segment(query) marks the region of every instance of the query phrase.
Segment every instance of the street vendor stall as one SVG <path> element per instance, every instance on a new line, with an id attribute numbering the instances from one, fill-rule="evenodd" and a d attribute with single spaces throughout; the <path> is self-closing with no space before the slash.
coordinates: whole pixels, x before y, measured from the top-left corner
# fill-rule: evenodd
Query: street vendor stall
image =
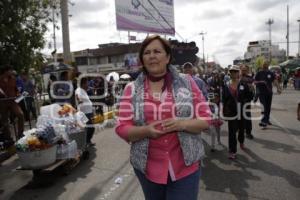
<path id="1" fill-rule="evenodd" d="M 24 132 L 24 137 L 18 140 L 16 144 L 17 153 L 20 165 L 19 170 L 32 170 L 35 176 L 46 170 L 53 169 L 62 165 L 67 167 L 64 168 L 65 173 L 69 173 L 71 167 L 67 164 L 72 162 L 72 166 L 80 161 L 81 158 L 88 159 L 89 153 L 86 147 L 86 135 L 85 126 L 88 119 L 86 117 L 83 113 L 75 110 L 71 105 L 67 104 L 61 106 L 57 104 L 53 104 L 41 107 L 40 114 L 37 121 L 36 128 Z"/>

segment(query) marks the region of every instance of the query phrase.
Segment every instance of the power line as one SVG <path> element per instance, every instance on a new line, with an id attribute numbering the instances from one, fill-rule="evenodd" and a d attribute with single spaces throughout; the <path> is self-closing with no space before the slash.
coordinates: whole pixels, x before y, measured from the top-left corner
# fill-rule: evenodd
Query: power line
<path id="1" fill-rule="evenodd" d="M 138 1 L 145 11 L 159 24 L 163 29 L 167 30 L 160 22 L 159 20 L 155 18 L 151 12 L 142 4 L 144 3 L 142 3 L 138 0 Z"/>
<path id="2" fill-rule="evenodd" d="M 173 26 L 169 24 L 169 23 L 161 13 L 154 5 L 150 0 L 148 0 L 148 1 L 153 8 L 157 11 L 160 16 L 170 28 L 174 28 L 176 34 L 183 40 L 185 39 L 176 31 L 174 27 L 171 27 Z"/>
<path id="3" fill-rule="evenodd" d="M 300 41 L 289 41 L 288 43 L 298 43 Z M 282 43 L 286 43 L 288 42 L 284 42 L 282 41 L 280 42 L 271 42 L 274 43 L 278 43 L 276 44 Z"/>

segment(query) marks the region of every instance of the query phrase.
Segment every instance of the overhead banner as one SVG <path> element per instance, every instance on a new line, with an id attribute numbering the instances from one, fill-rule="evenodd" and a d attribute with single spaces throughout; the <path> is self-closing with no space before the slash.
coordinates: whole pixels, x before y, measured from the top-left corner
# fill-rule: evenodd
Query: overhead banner
<path id="1" fill-rule="evenodd" d="M 116 20 L 117 30 L 123 30 L 140 32 L 153 33 L 158 33 L 162 34 L 175 35 L 174 16 L 174 5 L 173 0 L 115 0 L 116 16 Z"/>

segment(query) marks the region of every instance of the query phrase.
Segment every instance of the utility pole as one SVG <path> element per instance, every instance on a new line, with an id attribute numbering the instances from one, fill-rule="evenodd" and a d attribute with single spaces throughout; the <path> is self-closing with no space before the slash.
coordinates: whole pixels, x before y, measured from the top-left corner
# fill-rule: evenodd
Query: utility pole
<path id="1" fill-rule="evenodd" d="M 202 35 L 202 44 L 203 50 L 202 48 L 203 52 L 203 63 L 205 71 L 206 72 L 207 72 L 207 68 L 205 60 L 205 56 L 204 45 L 204 35 L 208 34 L 207 33 L 202 31 L 202 32 L 199 33 L 199 35 Z"/>
<path id="2" fill-rule="evenodd" d="M 287 5 L 287 37 L 286 35 L 287 43 L 287 61 L 289 58 L 289 5 Z"/>
<path id="3" fill-rule="evenodd" d="M 53 44 L 54 48 L 53 55 L 54 61 L 56 64 L 57 60 L 57 56 L 56 51 L 57 51 L 56 46 L 56 26 L 55 11 L 56 9 L 55 2 L 53 2 L 52 13 L 53 29 Z"/>
<path id="4" fill-rule="evenodd" d="M 300 57 L 300 19 L 297 20 L 297 21 L 299 24 L 299 33 L 298 46 L 298 57 Z"/>
<path id="5" fill-rule="evenodd" d="M 68 0 L 60 0 L 61 12 L 62 28 L 63 44 L 63 48 L 64 62 L 70 64 L 72 60 L 71 56 L 70 47 L 69 30 L 69 21 L 68 16 L 69 18 L 68 11 Z"/>
<path id="6" fill-rule="evenodd" d="M 272 57 L 272 52 L 271 51 L 272 45 L 271 30 L 271 26 L 274 22 L 274 20 L 273 19 L 269 19 L 266 23 L 268 26 L 269 24 L 269 60 L 271 65 Z"/>
<path id="7" fill-rule="evenodd" d="M 131 41 L 130 36 L 130 31 L 128 31 L 128 44 L 130 44 L 130 39 Z"/>

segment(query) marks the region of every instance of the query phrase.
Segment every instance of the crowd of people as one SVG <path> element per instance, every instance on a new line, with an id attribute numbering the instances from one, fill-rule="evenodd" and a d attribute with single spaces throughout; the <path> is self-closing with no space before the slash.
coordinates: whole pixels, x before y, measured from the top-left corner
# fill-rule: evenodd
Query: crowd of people
<path id="1" fill-rule="evenodd" d="M 35 81 L 29 74 L 28 72 L 23 72 L 17 73 L 12 66 L 1 66 L 0 71 L 0 142 L 10 145 L 23 136 L 24 127 L 26 122 L 28 121 L 31 127 L 31 120 L 36 120 L 38 114 L 37 110 L 39 107 L 41 102 L 36 101 L 38 96 Z M 49 101 L 45 101 L 44 105 L 52 103 L 58 103 L 60 104 L 69 103 L 76 107 L 81 102 L 85 102 L 82 111 L 90 118 L 88 123 L 92 123 L 92 116 L 90 110 L 86 108 L 86 99 L 83 90 L 84 90 L 93 95 L 97 94 L 96 90 L 97 88 L 98 93 L 100 89 L 96 87 L 97 83 L 95 82 L 92 87 L 86 88 L 86 83 L 79 83 L 80 87 L 76 91 L 77 85 L 77 79 L 80 74 L 72 76 L 72 73 L 68 71 L 63 71 L 58 78 L 55 74 L 51 74 L 48 82 L 47 91 L 49 95 Z M 88 133 L 87 143 L 93 145 L 91 141 L 93 133 L 93 128 L 89 128 Z M 87 83 L 91 82 L 91 80 L 86 80 Z M 90 109 L 93 109 L 91 104 Z M 84 78 L 81 82 L 85 80 Z M 80 109 L 79 105 L 78 109 Z"/>
<path id="2" fill-rule="evenodd" d="M 34 80 L 29 78 L 28 73 L 24 72 L 19 74 L 10 66 L 1 66 L 0 75 L 0 125 L 2 134 L 1 135 L 1 141 L 13 141 L 22 137 L 24 129 L 24 123 L 32 119 L 36 119 L 37 115 L 35 102 L 36 90 Z M 10 126 L 11 124 L 15 125 L 16 120 L 17 128 L 15 130 L 15 134 L 12 134 Z"/>
<path id="3" fill-rule="evenodd" d="M 237 159 L 238 142 L 241 150 L 246 150 L 245 138 L 254 139 L 252 130 L 251 103 L 259 100 L 262 105 L 262 116 L 259 125 L 264 129 L 271 125 L 270 116 L 273 93 L 273 83 L 279 80 L 279 75 L 269 70 L 269 63 L 265 62 L 262 67 L 254 74 L 247 65 L 233 65 L 223 71 L 216 70 L 206 74 L 200 73 L 194 63 L 187 62 L 178 68 L 171 65 L 172 57 L 172 51 L 169 42 L 157 35 L 153 35 L 146 38 L 142 43 L 139 55 L 139 59 L 142 65 L 142 71 L 134 80 L 125 86 L 124 82 L 115 92 L 115 81 L 112 76 L 108 81 L 101 77 L 88 77 L 80 76 L 80 73 L 72 74 L 67 71 L 60 73 L 59 78 L 51 73 L 47 89 L 50 103 L 69 103 L 85 114 L 89 120 L 87 124 L 91 125 L 94 113 L 103 114 L 103 108 L 100 104 L 111 106 L 118 102 L 118 119 L 115 131 L 123 139 L 131 145 L 130 160 L 147 200 L 168 199 L 197 199 L 201 174 L 201 161 L 205 154 L 201 132 L 206 131 L 211 135 L 211 152 L 215 151 L 215 139 L 221 145 L 220 129 L 224 122 L 228 122 L 228 158 L 232 160 Z M 37 115 L 34 99 L 36 93 L 34 83 L 25 72 L 18 76 L 12 67 L 1 67 L 0 76 L 0 121 L 2 130 L 1 139 L 12 140 L 9 122 L 17 118 L 18 129 L 15 139 L 22 137 L 24 128 L 24 122 L 32 117 L 36 119 Z M 95 130 L 93 126 L 87 126 L 87 144 L 93 146 L 92 138 Z M 22 101 L 17 103 L 16 98 L 25 92 L 28 96 Z M 298 109 L 298 120 L 300 120 L 300 103 Z M 115 94 L 123 93 L 120 98 L 116 98 Z"/>

